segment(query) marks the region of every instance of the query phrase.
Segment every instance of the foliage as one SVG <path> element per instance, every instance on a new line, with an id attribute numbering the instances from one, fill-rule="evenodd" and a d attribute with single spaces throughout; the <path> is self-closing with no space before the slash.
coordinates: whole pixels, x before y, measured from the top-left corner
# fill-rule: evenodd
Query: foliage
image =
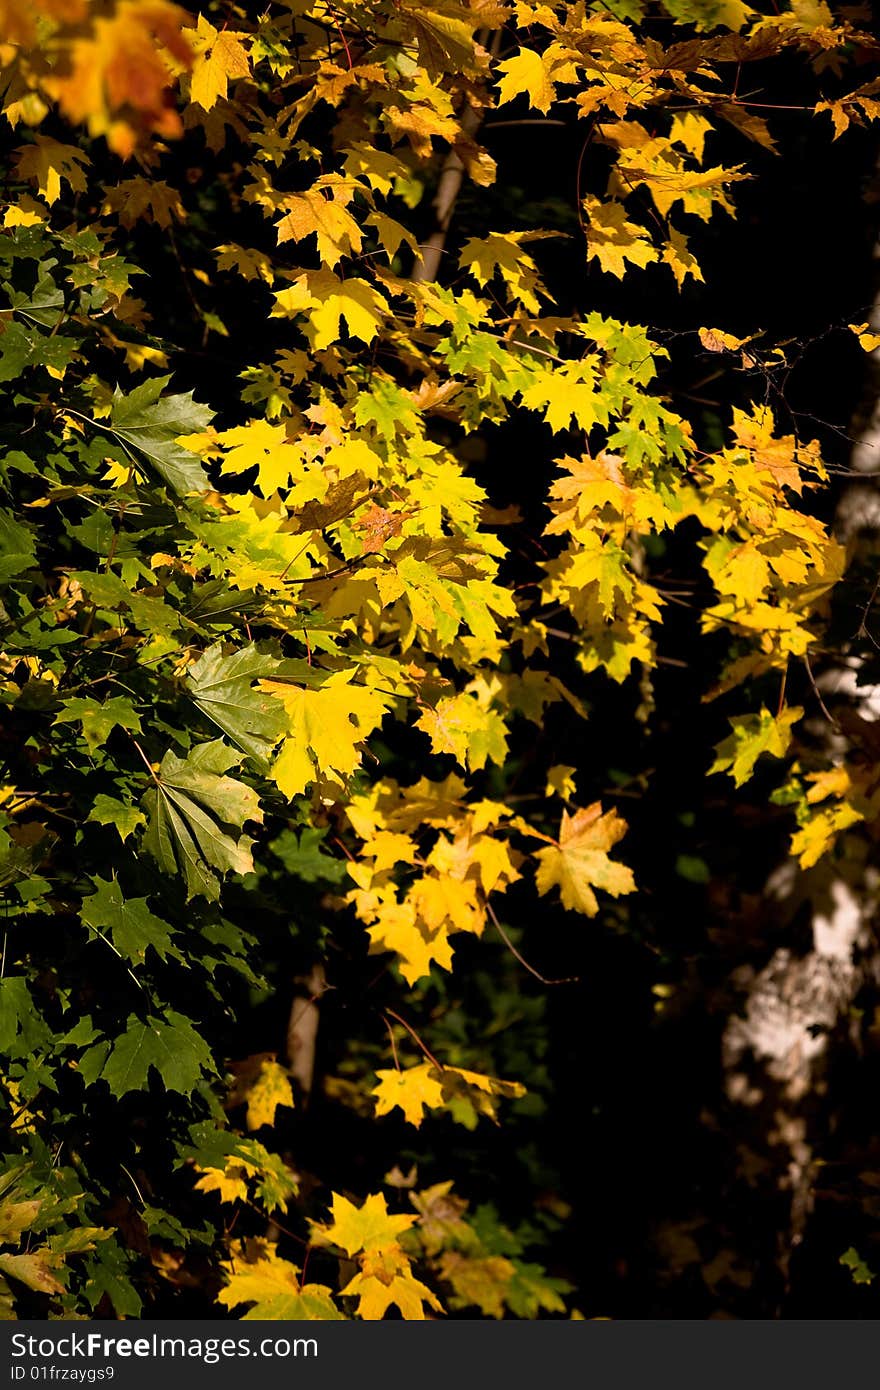
<path id="1" fill-rule="evenodd" d="M 468 1192 L 467 1146 L 447 1135 L 538 1113 L 547 1084 L 537 1000 L 523 993 L 517 918 L 561 904 L 571 933 L 623 928 L 641 884 L 609 763 L 568 765 L 572 744 L 536 736 L 554 725 L 578 728 L 607 689 L 641 692 L 632 727 L 650 717 L 651 683 L 670 597 L 669 558 L 683 536 L 698 556 L 709 698 L 732 711 L 704 768 L 744 784 L 772 758 L 789 761 L 792 852 L 810 865 L 875 809 L 875 772 L 803 760 L 805 706 L 786 703 L 786 673 L 817 647 L 846 556 L 810 500 L 828 477 L 817 443 L 790 432 L 763 398 L 732 408 L 726 442 L 708 449 L 661 389 L 669 349 L 642 327 L 552 297 L 545 273 L 564 228 L 475 226 L 436 242 L 431 203 L 449 172 L 485 196 L 496 168 L 479 138 L 481 118 L 501 108 L 583 123 L 576 231 L 593 274 L 628 279 L 653 266 L 684 290 L 703 280 L 693 228 L 735 213 L 737 190 L 781 138 L 736 90 L 739 70 L 796 59 L 817 87 L 812 109 L 840 134 L 879 115 L 878 81 L 849 82 L 850 65 L 876 48 L 855 10 L 796 0 L 781 13 L 701 0 L 551 5 L 363 0 L 272 5 L 252 14 L 220 2 L 193 17 L 168 0 L 37 0 L 0 9 L 9 195 L 0 236 L 2 445 L 3 951 L 0 1027 L 9 1136 L 0 1203 L 4 1315 L 161 1314 L 173 1303 L 248 1318 L 426 1317 L 475 1309 L 481 1317 L 565 1315 L 568 1283 L 546 1269 L 565 1208 L 550 1200 L 535 1221 L 454 1195 L 443 1152 Z M 290 1051 L 260 1019 L 304 977 L 322 980 L 300 1007 L 331 1011 L 333 991 L 376 1000 L 356 1036 L 338 1018 L 328 1059 L 305 1061 L 293 1005 Z M 380 1163 L 308 1171 L 311 1092 L 378 1132 Z M 499 429 L 528 419 L 541 440 L 537 492 L 510 497 L 476 465 Z M 704 326 L 689 349 L 759 376 L 785 364 L 785 348 Z M 732 128 L 743 153 L 727 164 L 711 152 Z M 845 330 L 854 352 L 876 344 L 864 323 Z M 462 1007 L 457 990 L 482 991 L 484 1019 Z M 426 271 L 431 236 L 444 252 L 437 278 Z M 396 1160 L 428 1169 L 426 1188 Z M 517 556 L 525 533 L 538 560 Z"/>

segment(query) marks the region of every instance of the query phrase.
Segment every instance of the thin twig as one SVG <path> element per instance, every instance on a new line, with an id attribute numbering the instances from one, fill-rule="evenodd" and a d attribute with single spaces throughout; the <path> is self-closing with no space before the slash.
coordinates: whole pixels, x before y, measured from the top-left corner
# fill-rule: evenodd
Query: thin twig
<path id="1" fill-rule="evenodd" d="M 134 745 L 155 783 L 160 786 L 159 780 L 153 767 L 149 761 L 140 744 L 132 735 L 129 735 Z"/>
<path id="2" fill-rule="evenodd" d="M 808 655 L 805 651 L 803 657 L 804 665 L 814 694 L 822 712 L 825 717 L 835 730 L 840 731 L 840 726 L 838 722 L 830 713 L 824 701 L 813 674 Z"/>
<path id="3" fill-rule="evenodd" d="M 147 1204 L 146 1201 L 136 1181 L 133 1176 L 124 1164 L 120 1163 L 120 1167 L 129 1179 L 139 1199 L 145 1208 Z"/>
<path id="4" fill-rule="evenodd" d="M 392 1026 L 387 1017 L 383 1019 L 388 1030 L 395 1069 L 400 1073 L 401 1069 Z"/>
<path id="5" fill-rule="evenodd" d="M 785 705 L 788 668 L 788 661 L 787 661 L 782 673 L 777 708 L 777 719 L 781 715 Z"/>
<path id="6" fill-rule="evenodd" d="M 534 977 L 546 986 L 555 986 L 572 983 L 578 983 L 581 978 L 577 976 L 571 977 L 547 978 L 525 960 L 516 948 L 502 927 L 490 903 L 486 901 L 486 910 L 493 924 L 507 947 L 520 964 Z"/>
<path id="7" fill-rule="evenodd" d="M 444 1071 L 446 1067 L 436 1058 L 413 1028 L 398 1014 L 393 1010 L 388 1007 L 384 1012 L 404 1027 L 430 1062 L 440 1071 Z"/>

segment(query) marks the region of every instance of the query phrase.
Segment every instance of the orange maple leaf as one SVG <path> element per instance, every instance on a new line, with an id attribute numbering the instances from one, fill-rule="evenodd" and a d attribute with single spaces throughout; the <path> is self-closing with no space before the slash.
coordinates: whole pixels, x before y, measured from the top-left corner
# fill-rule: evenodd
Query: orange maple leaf
<path id="1" fill-rule="evenodd" d="M 120 0 L 111 16 L 95 18 L 90 36 L 75 40 L 71 47 L 69 74 L 46 82 L 65 115 L 75 123 L 86 122 L 92 136 L 105 135 L 111 148 L 126 159 L 134 152 L 140 138 L 149 132 L 173 139 L 182 132 L 180 119 L 171 102 L 175 63 L 187 71 L 193 63 L 193 51 L 182 30 L 186 12 L 167 0 Z"/>

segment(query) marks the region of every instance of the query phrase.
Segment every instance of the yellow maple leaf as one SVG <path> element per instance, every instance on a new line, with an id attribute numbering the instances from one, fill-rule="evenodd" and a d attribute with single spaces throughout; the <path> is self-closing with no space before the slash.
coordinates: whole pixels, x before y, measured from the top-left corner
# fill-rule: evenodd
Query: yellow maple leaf
<path id="1" fill-rule="evenodd" d="M 346 147 L 344 167 L 346 173 L 354 177 L 363 176 L 372 190 L 387 196 L 396 182 L 405 178 L 409 172 L 405 163 L 394 155 L 362 142 L 356 142 Z"/>
<path id="2" fill-rule="evenodd" d="M 246 1124 L 249 1131 L 260 1128 L 263 1124 L 274 1125 L 275 1113 L 279 1106 L 294 1107 L 294 1099 L 288 1071 L 273 1058 L 263 1058 L 257 1074 L 248 1087 L 246 1094 L 247 1109 Z"/>
<path id="3" fill-rule="evenodd" d="M 191 99 L 209 112 L 217 101 L 227 97 L 229 80 L 247 77 L 251 71 L 248 56 L 240 41 L 243 36 L 225 29 L 219 32 L 202 15 L 198 15 L 196 32 L 187 31 L 195 55 L 191 77 Z"/>
<path id="4" fill-rule="evenodd" d="M 362 1320 L 382 1320 L 390 1307 L 396 1306 L 404 1320 L 426 1320 L 425 1303 L 436 1312 L 444 1312 L 443 1307 L 433 1292 L 412 1275 L 410 1261 L 399 1251 L 383 1252 L 363 1260 L 363 1268 L 342 1291 L 342 1296 L 355 1296 L 359 1298 L 358 1315 Z"/>
<path id="5" fill-rule="evenodd" d="M 791 836 L 791 854 L 797 856 L 801 868 L 811 868 L 831 849 L 839 835 L 845 830 L 865 819 L 865 813 L 845 801 L 833 805 L 820 807 L 813 816 Z"/>
<path id="6" fill-rule="evenodd" d="M 526 1088 L 521 1083 L 502 1079 L 460 1068 L 445 1066 L 440 1074 L 442 1083 L 444 1104 L 453 1106 L 454 1111 L 465 1101 L 470 1118 L 464 1119 L 470 1128 L 476 1123 L 476 1118 L 480 1113 L 497 1122 L 497 1098 L 518 1099 L 526 1095 Z"/>
<path id="7" fill-rule="evenodd" d="M 770 583 L 771 574 L 769 561 L 759 550 L 755 541 L 751 540 L 738 546 L 729 544 L 726 537 L 722 537 L 709 548 L 705 567 L 720 593 L 734 595 L 740 603 L 753 604 L 764 595 Z"/>
<path id="8" fill-rule="evenodd" d="M 218 440 L 228 451 L 220 468 L 223 474 L 236 474 L 257 467 L 257 482 L 264 496 L 269 497 L 280 487 L 286 487 L 301 458 L 299 450 L 288 442 L 285 425 L 275 425 L 266 420 L 257 419 L 218 434 Z M 314 499 L 320 499 L 326 492 L 326 481 L 316 469 Z M 305 501 L 307 497 L 301 496 L 299 501 Z"/>
<path id="9" fill-rule="evenodd" d="M 627 261 L 642 268 L 659 259 L 659 254 L 651 242 L 645 229 L 629 221 L 623 203 L 613 200 L 603 202 L 590 194 L 584 201 L 584 210 L 588 220 L 587 245 L 587 259 L 597 259 L 601 269 L 621 279 L 625 276 Z"/>
<path id="10" fill-rule="evenodd" d="M 215 1191 L 219 1194 L 221 1202 L 232 1203 L 239 1199 L 246 1201 L 248 1197 L 246 1178 L 257 1170 L 239 1160 L 231 1160 L 224 1169 L 208 1166 L 197 1166 L 195 1170 L 202 1175 L 196 1183 L 195 1188 L 206 1193 Z"/>
<path id="11" fill-rule="evenodd" d="M 360 763 L 361 757 L 358 746 L 367 735 L 380 724 L 390 702 L 389 697 L 366 687 L 352 684 L 354 671 L 333 672 L 319 689 L 307 689 L 271 680 L 260 681 L 258 685 L 283 703 L 289 719 L 289 733 L 273 766 L 272 775 L 283 794 L 292 798 L 323 775 L 343 779 L 351 775 Z"/>
<path id="12" fill-rule="evenodd" d="M 436 137 L 452 142 L 460 135 L 460 126 L 451 110 L 443 110 L 441 106 L 450 104 L 446 94 L 433 87 L 430 94 L 437 99 L 433 105 L 427 101 L 413 102 L 404 108 L 398 105 L 387 105 L 382 112 L 382 120 L 394 140 L 408 138 L 417 157 L 421 159 L 430 158 L 432 151 L 432 139 Z"/>
<path id="13" fill-rule="evenodd" d="M 357 277 L 342 280 L 330 270 L 308 271 L 289 287 L 276 294 L 271 317 L 305 315 L 308 320 L 308 331 L 313 348 L 317 350 L 331 346 L 340 341 L 343 320 L 349 336 L 369 344 L 377 335 L 389 311 L 388 301 L 365 280 Z"/>
<path id="14" fill-rule="evenodd" d="M 711 352 L 734 351 L 743 347 L 751 339 L 747 338 L 738 338 L 719 329 L 702 327 L 698 331 L 699 340 L 704 348 Z"/>
<path id="15" fill-rule="evenodd" d="M 440 700 L 434 709 L 424 709 L 415 726 L 429 735 L 434 753 L 453 754 L 461 766 L 473 771 L 485 767 L 487 760 L 503 765 L 508 753 L 507 730 L 503 717 L 495 710 L 484 705 L 476 695 L 467 691 L 450 698 Z"/>
<path id="16" fill-rule="evenodd" d="M 521 394 L 522 404 L 531 409 L 545 406 L 544 419 L 553 431 L 568 431 L 574 419 L 576 427 L 588 432 L 597 424 L 607 424 L 607 410 L 597 373 L 596 359 L 591 355 L 578 362 L 567 362 L 551 370 L 541 370 L 535 373 L 533 379 Z"/>
<path id="17" fill-rule="evenodd" d="M 820 480 L 826 476 L 818 445 L 815 441 L 802 442 L 792 435 L 776 437 L 773 413 L 769 406 L 753 405 L 751 414 L 733 407 L 733 432 L 737 445 L 751 452 L 757 469 L 769 473 L 777 487 L 788 487 L 797 492 L 802 492 L 801 468 L 809 468 Z M 735 482 L 739 488 L 742 475 L 739 468 Z M 790 514 L 785 524 L 794 521 Z"/>
<path id="18" fill-rule="evenodd" d="M 245 1316 L 245 1320 L 339 1320 L 343 1317 L 334 1303 L 331 1289 L 322 1285 L 300 1283 L 300 1269 L 290 1262 L 280 1258 L 268 1240 L 253 1240 L 236 1242 L 231 1249 L 231 1260 L 221 1263 L 227 1282 L 217 1295 L 218 1302 L 230 1309 L 247 1302 L 255 1305 Z"/>
<path id="19" fill-rule="evenodd" d="M 451 1286 L 457 1299 L 461 1304 L 475 1306 L 487 1317 L 503 1318 L 505 1310 L 505 1294 L 516 1273 L 516 1268 L 510 1260 L 502 1256 L 472 1256 L 456 1250 L 445 1250 L 441 1256 L 439 1270 L 441 1278 Z M 449 1306 L 456 1307 L 455 1299 Z"/>
<path id="20" fill-rule="evenodd" d="M 864 351 L 869 353 L 875 351 L 880 345 L 880 334 L 871 331 L 870 325 L 866 322 L 857 325 L 853 324 L 848 325 L 849 328 L 856 336 L 860 345 Z"/>
<path id="21" fill-rule="evenodd" d="M 48 220 L 48 210 L 45 205 L 25 194 L 19 197 L 17 202 L 6 209 L 3 219 L 3 227 L 27 226 L 40 225 Z"/>
<path id="22" fill-rule="evenodd" d="M 659 152 L 654 158 L 645 157 L 643 151 L 635 150 L 631 161 L 621 162 L 613 175 L 615 184 L 620 184 L 628 192 L 640 185 L 647 187 L 659 212 L 665 217 L 674 202 L 681 201 L 683 210 L 705 221 L 709 221 L 716 206 L 732 214 L 734 209 L 726 195 L 727 184 L 750 178 L 737 166 L 727 169 L 720 166 L 698 171 L 670 165 Z"/>
<path id="23" fill-rule="evenodd" d="M 21 178 L 34 180 L 39 192 L 51 206 L 60 197 L 61 181 L 65 181 L 75 193 L 86 190 L 86 176 L 81 166 L 88 163 L 88 156 L 79 149 L 39 134 L 34 134 L 32 144 L 20 146 L 15 152 L 16 160 L 16 173 Z"/>
<path id="24" fill-rule="evenodd" d="M 569 800 L 575 795 L 575 778 L 576 768 L 568 765 L 554 765 L 548 769 L 545 791 L 546 796 L 558 795 L 565 800 Z"/>
<path id="25" fill-rule="evenodd" d="M 418 916 L 432 934 L 443 928 L 481 934 L 485 924 L 485 912 L 477 897 L 477 886 L 473 880 L 454 877 L 448 873 L 426 874 L 416 880 L 409 890 L 407 900 L 415 909 Z"/>
<path id="26" fill-rule="evenodd" d="M 549 493 L 556 514 L 546 528 L 547 535 L 565 533 L 573 529 L 573 522 L 591 524 L 593 514 L 609 504 L 620 515 L 629 514 L 633 508 L 634 493 L 626 482 L 620 457 L 603 449 L 597 456 L 588 455 L 578 459 L 564 457 L 559 460 L 559 468 L 565 470 L 563 477 L 553 483 Z"/>
<path id="27" fill-rule="evenodd" d="M 807 775 L 807 780 L 812 784 L 806 794 L 806 800 L 809 805 L 819 803 L 830 796 L 844 797 L 857 790 L 850 768 L 845 763 L 827 770 Z"/>
<path id="28" fill-rule="evenodd" d="M 681 144 L 698 162 L 702 162 L 704 146 L 706 136 L 712 129 L 712 123 L 704 116 L 695 110 L 673 114 L 669 139 L 672 144 Z"/>
<path id="29" fill-rule="evenodd" d="M 372 950 L 388 950 L 396 952 L 400 959 L 398 963 L 403 978 L 411 985 L 430 974 L 431 966 L 435 963 L 444 969 L 451 970 L 453 954 L 445 924 L 431 930 L 417 917 L 413 904 L 409 902 L 398 903 L 396 900 L 382 905 L 377 912 L 374 922 L 368 927 Z"/>
<path id="30" fill-rule="evenodd" d="M 740 786 L 751 777 L 758 758 L 765 753 L 778 758 L 785 757 L 792 735 L 792 727 L 804 714 L 803 708 L 795 706 L 785 709 L 775 716 L 763 707 L 759 714 L 730 719 L 732 734 L 715 749 L 717 756 L 708 773 L 729 772 L 736 786 Z"/>
<path id="31" fill-rule="evenodd" d="M 662 261 L 669 266 L 675 277 L 677 285 L 680 289 L 688 275 L 697 280 L 702 282 L 704 278 L 696 258 L 688 249 L 687 237 L 670 226 L 670 239 L 666 244 L 662 253 Z"/>
<path id="32" fill-rule="evenodd" d="M 362 232 L 346 206 L 356 191 L 354 181 L 341 179 L 337 176 L 328 176 L 321 179 L 310 189 L 285 197 L 281 205 L 285 214 L 277 226 L 277 238 L 279 246 L 289 240 L 300 241 L 311 235 L 316 235 L 318 254 L 321 262 L 332 269 L 342 256 L 360 253 L 362 245 Z"/>
<path id="33" fill-rule="evenodd" d="M 826 110 L 831 117 L 834 129 L 833 139 L 837 140 L 850 126 L 852 119 L 852 113 L 843 100 L 836 101 L 822 101 L 816 104 L 815 109 L 816 114 Z"/>
<path id="34" fill-rule="evenodd" d="M 599 801 L 571 816 L 564 810 L 558 844 L 538 851 L 536 881 L 539 892 L 542 896 L 558 885 L 563 906 L 594 917 L 599 910 L 594 888 L 599 889 L 616 897 L 634 891 L 635 887 L 632 871 L 627 867 L 610 859 L 608 852 L 626 833 L 626 822 L 612 810 L 603 814 Z"/>
<path id="35" fill-rule="evenodd" d="M 549 75 L 541 54 L 522 46 L 518 54 L 498 64 L 498 69 L 503 75 L 499 84 L 498 94 L 499 104 L 503 104 L 522 94 L 527 96 L 530 106 L 546 114 L 555 98 L 556 88 Z"/>
<path id="36" fill-rule="evenodd" d="M 382 461 L 364 440 L 350 436 L 341 443 L 330 448 L 325 454 L 323 464 L 324 469 L 336 473 L 339 478 L 346 478 L 358 473 L 362 474 L 371 481 L 377 481 Z"/>
<path id="37" fill-rule="evenodd" d="M 376 1116 L 386 1115 L 397 1106 L 401 1109 L 407 1122 L 419 1127 L 423 1118 L 424 1110 L 443 1106 L 443 1087 L 438 1077 L 438 1070 L 428 1061 L 402 1070 L 390 1069 L 376 1071 L 378 1083 L 371 1093 L 376 1099 Z"/>
<path id="38" fill-rule="evenodd" d="M 536 314 L 540 311 L 539 292 L 549 298 L 539 277 L 535 261 L 523 248 L 523 241 L 538 239 L 541 233 L 490 233 L 484 238 L 469 238 L 460 255 L 460 265 L 467 267 L 480 286 L 484 286 L 498 273 L 504 281 L 512 298 L 518 300 L 531 312 Z"/>
<path id="39" fill-rule="evenodd" d="M 387 255 L 390 263 L 397 254 L 401 245 L 405 243 L 417 261 L 423 260 L 421 248 L 411 232 L 399 222 L 382 212 L 373 212 L 366 219 L 367 224 L 375 228 L 377 237 Z"/>
<path id="40" fill-rule="evenodd" d="M 373 860 L 374 871 L 380 872 L 402 862 L 411 863 L 417 851 L 414 843 L 410 836 L 400 832 L 380 830 L 373 834 L 363 846 L 361 853 Z"/>
<path id="41" fill-rule="evenodd" d="M 475 25 L 487 22 L 472 10 L 451 0 L 444 0 L 435 8 L 418 0 L 402 0 L 401 9 L 416 35 L 419 62 L 432 76 L 448 71 L 474 71 L 477 65 L 473 36 Z"/>
<path id="42" fill-rule="evenodd" d="M 271 284 L 273 275 L 271 259 L 263 252 L 250 248 L 245 248 L 233 243 L 225 243 L 215 248 L 214 253 L 217 259 L 218 270 L 233 271 L 247 281 L 261 279 Z"/>
<path id="43" fill-rule="evenodd" d="M 315 1223 L 312 1233 L 320 1243 L 337 1246 L 352 1257 L 362 1252 L 368 1253 L 390 1248 L 397 1248 L 398 1237 L 417 1222 L 418 1216 L 404 1214 L 394 1215 L 388 1212 L 385 1196 L 381 1193 L 368 1195 L 360 1208 L 339 1193 L 333 1193 L 331 1205 L 332 1221 L 328 1224 Z"/>

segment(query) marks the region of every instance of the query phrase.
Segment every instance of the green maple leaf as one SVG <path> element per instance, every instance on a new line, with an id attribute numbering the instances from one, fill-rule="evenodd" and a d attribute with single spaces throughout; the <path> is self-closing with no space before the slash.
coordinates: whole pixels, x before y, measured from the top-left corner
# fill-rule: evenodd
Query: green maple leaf
<path id="1" fill-rule="evenodd" d="M 279 858 L 287 871 L 304 882 L 322 882 L 340 883 L 348 873 L 346 862 L 324 852 L 321 847 L 327 833 L 323 828 L 307 826 L 301 832 L 298 839 L 293 831 L 285 830 L 268 846 Z"/>
<path id="2" fill-rule="evenodd" d="M 170 941 L 174 929 L 148 909 L 146 898 L 124 899 L 118 883 L 97 878 L 92 880 L 97 891 L 83 900 L 80 912 L 81 919 L 85 925 L 100 933 L 109 933 L 112 942 L 121 955 L 136 963 L 143 962 L 147 948 L 152 947 L 163 960 L 170 954 L 180 957 Z"/>
<path id="3" fill-rule="evenodd" d="M 841 1265 L 850 1269 L 854 1284 L 870 1284 L 876 1276 L 870 1269 L 855 1248 L 851 1246 L 838 1260 Z"/>
<path id="4" fill-rule="evenodd" d="M 0 892 L 31 876 L 32 871 L 45 857 L 54 837 L 47 834 L 35 843 L 28 845 L 18 845 L 4 836 L 0 843 Z"/>
<path id="5" fill-rule="evenodd" d="M 94 1310 L 106 1295 L 112 1305 L 117 1317 L 139 1317 L 143 1306 L 141 1300 L 131 1282 L 131 1256 L 114 1240 L 102 1244 L 86 1264 L 88 1277 L 83 1291 L 87 1304 Z"/>
<path id="6" fill-rule="evenodd" d="M 256 793 L 244 783 L 222 774 L 243 759 L 220 740 L 198 746 L 183 760 L 169 751 L 163 759 L 153 787 L 142 798 L 149 822 L 141 844 L 167 874 L 184 877 L 188 899 L 199 895 L 215 901 L 219 896 L 221 878 L 228 872 L 246 874 L 254 870 L 248 837 L 234 838 L 221 828 L 221 823 L 239 828 L 247 821 L 263 822 Z"/>
<path id="7" fill-rule="evenodd" d="M 45 366 L 61 374 L 75 356 L 80 341 L 62 333 L 51 337 L 47 334 L 41 334 L 32 327 L 13 322 L 0 340 L 0 381 L 16 380 L 28 367 Z M 63 298 L 60 305 L 63 311 Z"/>
<path id="8" fill-rule="evenodd" d="M 112 432 L 126 444 L 147 458 L 166 483 L 176 492 L 183 494 L 208 489 L 208 479 L 197 456 L 176 442 L 179 437 L 203 431 L 213 418 L 213 413 L 206 407 L 195 402 L 192 394 L 161 395 L 171 378 L 166 376 L 147 380 L 125 396 L 118 387 L 113 397 L 109 425 Z"/>
<path id="9" fill-rule="evenodd" d="M 130 611 L 133 623 L 142 631 L 151 634 L 170 635 L 176 632 L 180 624 L 180 616 L 174 608 L 162 599 L 134 592 L 114 574 L 89 571 L 74 571 L 71 575 L 81 586 L 88 599 L 100 609 L 116 611 L 123 607 Z"/>
<path id="10" fill-rule="evenodd" d="M 12 308 L 24 318 L 52 331 L 56 329 L 60 318 L 64 316 L 65 306 L 64 291 L 41 265 L 41 272 L 32 292 L 11 292 Z M 45 266 L 56 265 L 55 260 L 44 262 Z"/>
<path id="11" fill-rule="evenodd" d="M 715 748 L 716 758 L 708 773 L 727 772 L 733 779 L 736 786 L 742 786 L 752 775 L 757 761 L 764 753 L 780 759 L 786 755 L 792 734 L 792 727 L 804 714 L 802 707 L 789 707 L 774 717 L 766 708 L 762 708 L 759 714 L 730 719 L 732 734 Z"/>
<path id="12" fill-rule="evenodd" d="M 114 1095 L 119 1097 L 131 1091 L 146 1089 L 150 1070 L 155 1069 L 166 1089 L 190 1095 L 205 1070 L 214 1071 L 210 1050 L 185 1017 L 169 1009 L 163 1020 L 152 1017 L 142 1020 L 133 1015 L 128 1018 L 125 1032 L 113 1044 L 100 1074 Z"/>
<path id="13" fill-rule="evenodd" d="M 24 977 L 19 975 L 7 976 L 0 980 L 0 1053 L 8 1057 L 26 1057 L 50 1042 L 51 1034 L 42 1016 L 38 1011 Z"/>
<path id="14" fill-rule="evenodd" d="M 83 698 L 77 697 L 62 702 L 62 711 L 56 716 L 55 723 L 81 722 L 83 734 L 89 752 L 93 753 L 103 746 L 112 730 L 119 726 L 136 733 L 141 731 L 140 720 L 131 700 L 117 695 L 102 703 L 90 697 Z"/>
<path id="15" fill-rule="evenodd" d="M 35 559 L 35 542 L 33 534 L 30 529 L 16 521 L 8 512 L 0 509 L 0 582 L 6 582 L 32 565 Z"/>
<path id="16" fill-rule="evenodd" d="M 505 1302 L 517 1318 L 536 1319 L 542 1310 L 554 1313 L 565 1313 L 566 1308 L 562 1295 L 572 1292 L 572 1285 L 566 1280 L 548 1276 L 541 1265 L 514 1259 L 512 1263 L 515 1272 L 504 1292 Z"/>
<path id="17" fill-rule="evenodd" d="M 215 724 L 264 771 L 268 768 L 271 753 L 287 731 L 282 707 L 273 697 L 253 689 L 252 683 L 256 678 L 272 675 L 279 667 L 279 660 L 266 653 L 261 653 L 254 644 L 224 656 L 222 644 L 217 644 L 206 651 L 187 673 L 192 698 L 205 715 Z"/>
<path id="18" fill-rule="evenodd" d="M 103 825 L 114 825 L 123 842 L 141 825 L 145 824 L 145 815 L 133 806 L 102 793 L 97 795 L 87 819 Z"/>
<path id="19" fill-rule="evenodd" d="M 410 396 L 394 382 L 377 376 L 374 380 L 369 391 L 365 390 L 359 393 L 354 406 L 354 418 L 357 426 L 372 425 L 379 436 L 393 442 L 399 429 L 404 434 L 415 432 L 417 421 Z"/>

